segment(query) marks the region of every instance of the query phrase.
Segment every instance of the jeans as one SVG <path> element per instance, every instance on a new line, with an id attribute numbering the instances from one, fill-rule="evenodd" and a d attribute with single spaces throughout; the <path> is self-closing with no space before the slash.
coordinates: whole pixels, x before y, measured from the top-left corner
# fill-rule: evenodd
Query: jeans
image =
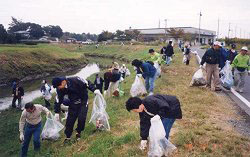
<path id="1" fill-rule="evenodd" d="M 169 138 L 169 134 L 174 122 L 175 122 L 175 119 L 168 118 L 164 118 L 163 120 L 162 118 L 162 122 L 166 133 L 166 138 L 168 139 Z"/>
<path id="2" fill-rule="evenodd" d="M 26 157 L 27 155 L 29 144 L 32 136 L 33 134 L 33 140 L 34 150 L 36 150 L 36 151 L 40 149 L 40 140 L 41 126 L 41 122 L 36 125 L 32 125 L 27 123 L 26 124 L 24 132 L 24 140 L 22 146 L 21 157 Z"/>
<path id="3" fill-rule="evenodd" d="M 153 92 L 154 88 L 154 83 L 156 79 L 157 75 L 155 72 L 155 75 L 152 77 L 146 77 L 145 80 L 146 90 L 149 92 Z"/>
<path id="4" fill-rule="evenodd" d="M 172 59 L 170 56 L 166 56 L 166 64 L 169 65 L 171 63 Z"/>

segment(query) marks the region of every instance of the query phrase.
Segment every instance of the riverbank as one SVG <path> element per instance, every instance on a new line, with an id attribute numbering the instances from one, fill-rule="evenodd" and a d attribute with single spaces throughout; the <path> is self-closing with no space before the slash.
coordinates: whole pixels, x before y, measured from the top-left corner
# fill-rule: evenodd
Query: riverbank
<path id="1" fill-rule="evenodd" d="M 32 46 L 26 45 L 0 45 L 0 85 L 10 83 L 14 79 L 18 79 L 24 81 L 36 79 L 48 76 L 52 74 L 65 72 L 77 69 L 86 66 L 87 62 L 86 58 L 80 53 L 70 51 L 66 49 L 59 45 L 47 44 L 41 44 Z"/>
<path id="2" fill-rule="evenodd" d="M 178 149 L 174 156 L 249 156 L 250 138 L 244 135 L 240 134 L 230 121 L 235 119 L 238 120 L 245 118 L 237 114 L 238 110 L 234 103 L 224 95 L 215 93 L 205 88 L 188 87 L 194 73 L 197 69 L 196 61 L 193 56 L 189 67 L 182 63 L 182 54 L 176 49 L 176 54 L 173 60 L 173 64 L 169 66 L 162 65 L 162 77 L 156 80 L 156 84 L 155 93 L 175 95 L 180 99 L 183 113 L 183 119 L 176 121 L 171 131 L 170 140 Z M 65 136 L 62 131 L 62 137 L 57 142 L 43 141 L 42 144 L 41 154 L 35 154 L 31 144 L 29 154 L 32 156 L 84 156 L 88 157 L 95 156 L 146 156 L 148 151 L 141 151 L 138 146 L 140 142 L 139 131 L 139 115 L 127 112 L 124 106 L 126 101 L 129 97 L 129 92 L 135 77 L 135 73 L 131 65 L 127 64 L 131 72 L 131 76 L 127 77 L 125 82 L 123 82 L 122 87 L 125 92 L 125 96 L 118 98 L 113 98 L 107 99 L 107 112 L 111 118 L 109 120 L 111 128 L 111 132 L 94 132 L 95 128 L 93 124 L 86 123 L 86 127 L 79 142 L 74 141 L 74 135 L 72 138 L 72 143 L 65 145 L 62 144 Z M 7 110 L 0 114 L 0 130 L 0 142 L 5 144 L 0 145 L 0 153 L 6 156 L 17 156 L 20 150 L 18 127 L 18 122 L 21 112 L 14 110 Z M 134 58 L 146 58 L 149 47 L 142 46 L 139 47 L 135 46 L 128 47 L 114 46 L 104 46 L 95 50 L 95 46 L 86 46 L 76 51 L 82 54 L 87 53 L 112 54 L 122 54 L 130 60 Z M 92 104 L 94 95 L 90 92 L 88 120 L 92 109 Z M 91 58 L 103 64 L 109 63 L 114 60 L 104 60 L 100 58 Z M 43 103 L 42 99 L 36 99 L 34 103 Z M 161 47 L 153 47 L 158 51 Z M 89 79 L 93 81 L 93 76 Z"/>

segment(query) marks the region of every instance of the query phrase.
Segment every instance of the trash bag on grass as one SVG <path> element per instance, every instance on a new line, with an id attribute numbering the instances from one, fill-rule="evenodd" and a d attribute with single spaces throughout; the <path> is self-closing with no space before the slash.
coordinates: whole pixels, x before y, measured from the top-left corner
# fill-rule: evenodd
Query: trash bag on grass
<path id="1" fill-rule="evenodd" d="M 195 73 L 192 78 L 192 80 L 190 84 L 190 86 L 202 86 L 206 84 L 206 81 L 203 70 L 201 67 L 200 69 L 198 69 Z"/>
<path id="2" fill-rule="evenodd" d="M 41 138 L 44 140 L 57 140 L 60 136 L 59 132 L 64 128 L 64 125 L 60 123 L 60 122 L 56 120 L 52 114 L 51 112 L 50 117 L 47 117 L 47 119 L 41 134 Z"/>
<path id="3" fill-rule="evenodd" d="M 109 117 L 106 111 L 106 102 L 104 98 L 101 94 L 96 94 L 96 95 L 93 102 L 93 107 L 90 120 L 89 123 L 91 123 L 91 122 L 95 125 L 98 130 L 108 130 L 108 131 L 110 130 L 110 126 L 108 121 Z"/>
<path id="4" fill-rule="evenodd" d="M 164 155 L 167 156 L 171 154 L 176 148 L 172 143 L 168 141 L 169 140 L 165 137 L 166 135 L 165 130 L 160 117 L 161 116 L 157 115 L 152 118 L 151 119 L 151 126 L 149 132 L 149 148 L 148 157 L 160 157 Z"/>
<path id="5" fill-rule="evenodd" d="M 131 88 L 130 91 L 131 96 L 133 97 L 145 94 L 147 93 L 144 83 L 144 81 L 142 77 L 136 76 L 135 79 L 134 83 L 133 83 Z"/>
<path id="6" fill-rule="evenodd" d="M 230 63 L 230 61 L 226 61 L 226 64 L 223 68 L 220 73 L 222 74 L 221 78 L 220 78 L 222 83 L 222 87 L 223 86 L 228 89 L 229 89 L 234 85 L 234 81 L 233 77 L 232 70 Z"/>

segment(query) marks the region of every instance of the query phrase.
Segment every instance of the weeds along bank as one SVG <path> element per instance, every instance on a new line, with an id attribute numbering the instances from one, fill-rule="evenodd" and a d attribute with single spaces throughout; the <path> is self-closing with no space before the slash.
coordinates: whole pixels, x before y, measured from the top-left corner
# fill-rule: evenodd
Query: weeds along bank
<path id="1" fill-rule="evenodd" d="M 176 50 L 176 55 L 171 65 L 167 66 L 163 65 L 162 73 L 162 77 L 156 80 L 155 93 L 175 95 L 179 98 L 182 106 L 183 115 L 183 119 L 176 121 L 171 131 L 170 140 L 178 149 L 174 156 L 249 156 L 250 140 L 249 138 L 238 133 L 234 127 L 228 121 L 234 119 L 240 120 L 242 117 L 237 114 L 237 109 L 231 101 L 221 94 L 217 94 L 204 88 L 189 87 L 190 82 L 193 75 L 197 68 L 196 62 L 194 56 L 191 60 L 190 66 L 187 66 L 182 63 L 182 54 Z M 86 123 L 86 127 L 79 142 L 73 141 L 67 145 L 63 145 L 63 140 L 65 135 L 61 132 L 62 138 L 55 142 L 49 141 L 43 141 L 40 154 L 34 154 L 32 147 L 30 147 L 29 156 L 82 156 L 86 157 L 97 156 L 147 156 L 147 151 L 141 151 L 138 146 L 140 142 L 139 131 L 139 119 L 138 115 L 127 112 L 124 106 L 127 99 L 130 97 L 129 92 L 135 77 L 135 73 L 132 66 L 127 64 L 131 74 L 122 85 L 125 95 L 119 98 L 113 98 L 107 99 L 107 112 L 110 117 L 111 132 L 94 132 L 95 128 L 93 124 Z M 18 141 L 18 122 L 21 112 L 11 110 L 7 110 L 0 114 L 0 130 L 0 142 L 5 144 L 0 145 L 0 152 L 6 156 L 18 156 L 21 146 Z M 71 46 L 67 48 L 80 53 L 117 54 L 122 54 L 130 60 L 134 58 L 145 58 L 148 54 L 148 49 L 152 47 L 138 46 L 130 46 L 132 47 L 110 46 L 100 47 L 96 50 L 94 46 L 77 47 Z M 87 121 L 89 121 L 92 108 L 92 104 L 94 95 L 90 92 L 89 108 Z M 107 64 L 114 60 L 105 60 L 100 57 L 98 58 L 91 58 L 90 60 Z M 43 99 L 36 99 L 34 103 L 43 103 Z M 161 47 L 153 47 L 157 52 Z M 95 77 L 88 78 L 93 81 Z M 43 123 L 46 123 L 44 118 Z"/>
<path id="2" fill-rule="evenodd" d="M 75 52 L 67 50 L 67 49 L 57 45 L 45 44 L 40 44 L 32 46 L 24 45 L 0 45 L 0 84 L 10 83 L 13 79 L 17 78 L 23 80 L 29 80 L 45 76 L 56 73 L 69 71 L 86 65 L 86 59 L 82 54 Z"/>

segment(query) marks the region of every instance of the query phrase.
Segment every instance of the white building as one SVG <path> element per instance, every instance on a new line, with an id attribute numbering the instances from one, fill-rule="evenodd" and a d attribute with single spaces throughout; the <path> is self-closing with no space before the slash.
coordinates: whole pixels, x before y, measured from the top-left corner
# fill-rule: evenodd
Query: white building
<path id="1" fill-rule="evenodd" d="M 169 33 L 167 32 L 172 28 L 150 28 L 146 29 L 129 29 L 132 30 L 138 30 L 140 33 L 140 39 L 145 40 L 143 41 L 161 40 L 163 41 L 173 39 Z M 211 30 L 201 29 L 200 30 L 200 43 L 203 44 L 208 44 L 214 41 L 215 41 L 216 32 Z M 185 32 L 183 33 L 189 33 L 193 36 L 194 40 L 192 42 L 198 43 L 199 39 L 199 28 L 191 27 L 172 27 L 175 29 L 181 29 Z M 181 38 L 177 40 L 182 40 Z"/>

